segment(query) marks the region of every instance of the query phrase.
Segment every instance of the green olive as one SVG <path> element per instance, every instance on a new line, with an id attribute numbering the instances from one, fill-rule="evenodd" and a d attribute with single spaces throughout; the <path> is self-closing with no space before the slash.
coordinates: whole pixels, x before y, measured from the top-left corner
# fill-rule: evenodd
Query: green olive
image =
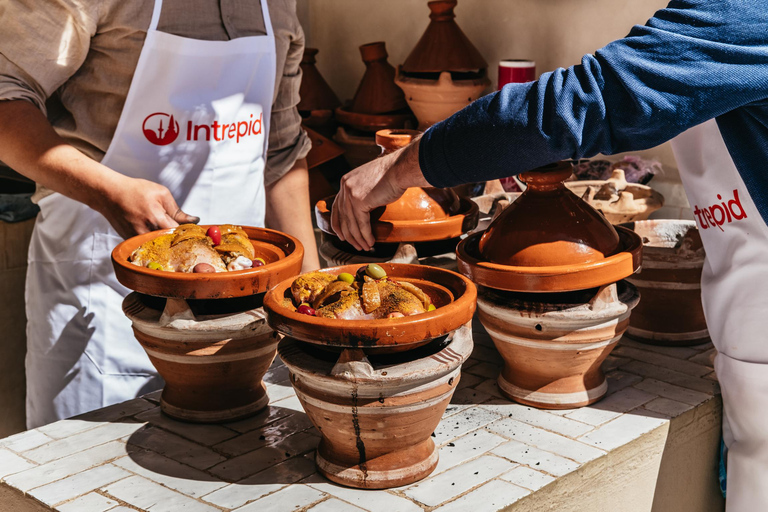
<path id="1" fill-rule="evenodd" d="M 346 273 L 341 273 L 337 276 L 337 280 L 340 281 L 346 282 L 350 284 L 354 282 L 355 278 L 352 274 L 348 273 L 344 272 Z"/>
<path id="2" fill-rule="evenodd" d="M 366 270 L 366 274 L 370 277 L 374 279 L 382 279 L 388 276 L 387 275 L 383 268 L 377 264 L 372 263 L 367 266 Z"/>
<path id="3" fill-rule="evenodd" d="M 427 311 L 429 312 L 433 311 L 437 309 L 435 305 L 434 304 L 430 304 L 428 307 Z"/>
<path id="4" fill-rule="evenodd" d="M 154 270 L 164 270 L 163 266 L 160 264 L 156 262 L 152 261 L 147 264 L 147 268 Z"/>

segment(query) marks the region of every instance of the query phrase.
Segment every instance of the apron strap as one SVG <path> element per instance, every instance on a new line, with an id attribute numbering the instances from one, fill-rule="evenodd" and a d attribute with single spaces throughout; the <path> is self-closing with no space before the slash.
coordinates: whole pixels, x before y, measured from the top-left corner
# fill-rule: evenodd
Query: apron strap
<path id="1" fill-rule="evenodd" d="M 266 35 L 272 35 L 273 33 L 270 14 L 267 0 L 261 0 L 261 8 L 265 26 Z M 158 0 L 156 1 L 162 1 Z"/>
<path id="2" fill-rule="evenodd" d="M 154 5 L 152 18 L 148 30 L 148 32 L 156 30 L 158 25 L 159 20 L 162 8 L 162 0 L 155 0 Z"/>

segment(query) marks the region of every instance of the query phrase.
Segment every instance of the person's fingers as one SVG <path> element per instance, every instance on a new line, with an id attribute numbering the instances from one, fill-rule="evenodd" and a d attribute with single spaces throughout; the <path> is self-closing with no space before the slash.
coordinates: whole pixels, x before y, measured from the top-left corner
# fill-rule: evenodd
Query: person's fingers
<path id="1" fill-rule="evenodd" d="M 353 209 L 354 220 L 356 221 L 356 225 L 359 235 L 358 243 L 366 250 L 371 250 L 371 249 L 375 242 L 371 229 L 370 222 L 370 214 L 368 211 L 364 211 L 358 207 L 358 208 Z"/>
<path id="2" fill-rule="evenodd" d="M 200 221 L 200 217 L 190 215 L 184 212 L 179 208 L 177 208 L 177 211 L 170 217 L 179 224 L 198 224 Z"/>
<path id="3" fill-rule="evenodd" d="M 331 225 L 332 229 L 340 240 L 344 241 L 343 233 L 342 233 L 340 220 L 341 216 L 341 211 L 343 199 L 341 192 L 336 196 L 332 206 L 331 217 Z"/>
<path id="4" fill-rule="evenodd" d="M 356 250 L 361 251 L 364 247 L 360 242 L 361 236 L 355 219 L 351 212 L 345 211 L 342 220 L 342 230 L 347 242 L 351 244 Z"/>

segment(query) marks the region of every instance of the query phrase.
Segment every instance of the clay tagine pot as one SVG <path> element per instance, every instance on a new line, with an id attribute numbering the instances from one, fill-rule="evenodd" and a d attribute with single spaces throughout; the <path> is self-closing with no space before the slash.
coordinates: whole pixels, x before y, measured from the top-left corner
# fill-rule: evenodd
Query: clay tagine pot
<path id="1" fill-rule="evenodd" d="M 367 134 L 363 135 L 356 134 L 353 130 L 348 130 L 341 126 L 337 130 L 333 137 L 333 141 L 341 147 L 344 151 L 344 158 L 352 169 L 356 168 L 375 159 L 380 154 L 380 150 L 375 141 L 375 139 Z"/>
<path id="2" fill-rule="evenodd" d="M 404 63 L 398 70 L 396 84 L 404 91 L 409 105 L 419 120 L 419 129 L 424 130 L 433 124 L 446 118 L 478 98 L 490 84 L 487 74 L 487 63 L 456 23 L 454 9 L 457 3 L 455 0 L 440 0 L 427 3 L 430 10 L 430 23 L 422 36 Z"/>
<path id="3" fill-rule="evenodd" d="M 623 226 L 635 231 L 643 239 L 643 270 L 627 280 L 637 287 L 643 299 L 633 313 L 626 335 L 643 343 L 670 346 L 688 346 L 706 343 L 710 340 L 701 300 L 701 277 L 705 256 L 704 247 L 694 221 L 665 219 L 661 220 L 646 220 L 629 223 Z"/>
<path id="4" fill-rule="evenodd" d="M 457 249 L 460 270 L 478 284 L 502 290 L 525 292 L 571 291 L 591 288 L 618 281 L 634 273 L 640 267 L 642 243 L 636 234 L 625 228 L 615 228 L 600 214 L 566 188 L 562 182 L 571 175 L 571 163 L 564 162 L 547 166 L 521 174 L 521 179 L 528 184 L 527 190 L 514 202 L 502 211 L 485 232 L 471 235 L 460 243 Z"/>
<path id="5" fill-rule="evenodd" d="M 614 169 L 610 178 L 606 180 L 586 180 L 570 181 L 565 184 L 568 188 L 597 210 L 601 212 L 610 223 L 617 224 L 642 220 L 647 220 L 651 213 L 661 208 L 664 204 L 664 197 L 649 186 L 636 183 L 627 183 L 624 169 Z"/>
<path id="6" fill-rule="evenodd" d="M 351 487 L 374 489 L 391 488 L 409 484 L 428 476 L 438 464 L 438 454 L 431 436 L 438 424 L 459 382 L 461 365 L 472 352 L 471 323 L 477 290 L 466 278 L 446 270 L 416 265 L 382 264 L 389 277 L 414 283 L 428 293 L 438 308 L 431 312 L 403 318 L 374 320 L 339 320 L 313 317 L 297 313 L 282 305 L 293 279 L 280 284 L 265 295 L 265 306 L 271 326 L 287 336 L 280 342 L 279 355 L 291 372 L 291 382 L 304 409 L 322 437 L 316 456 L 317 469 L 330 480 Z M 359 264 L 323 270 L 335 275 L 344 272 L 356 273 Z"/>
<path id="7" fill-rule="evenodd" d="M 206 274 L 169 272 L 136 266 L 127 259 L 142 243 L 173 230 L 163 230 L 136 236 L 121 243 L 113 250 L 112 259 L 118 281 L 136 292 L 128 295 L 123 303 L 123 311 L 132 322 L 135 336 L 166 383 L 161 396 L 161 409 L 166 414 L 180 420 L 204 423 L 231 421 L 249 416 L 264 408 L 269 401 L 262 379 L 274 359 L 279 338 L 267 324 L 261 304 L 264 292 L 272 286 L 298 273 L 303 259 L 303 248 L 297 239 L 279 232 L 261 228 L 243 227 L 250 239 L 257 256 L 265 260 L 267 265 L 247 270 Z"/>
<path id="8" fill-rule="evenodd" d="M 403 92 L 394 84 L 395 70 L 387 61 L 388 56 L 384 42 L 377 42 L 360 46 L 361 55 L 366 66 L 366 71 L 350 104 L 335 109 L 336 119 L 342 124 L 357 130 L 369 133 L 388 128 L 407 128 L 413 118 L 413 113 L 409 110 Z"/>
<path id="9" fill-rule="evenodd" d="M 331 137 L 335 131 L 336 125 L 333 114 L 335 109 L 341 106 L 341 102 L 317 69 L 316 65 L 316 57 L 319 49 L 311 48 L 305 48 L 300 67 L 302 71 L 302 79 L 300 87 L 300 101 L 297 108 L 302 118 L 302 122 L 305 126 L 313 129 L 326 137 Z"/>

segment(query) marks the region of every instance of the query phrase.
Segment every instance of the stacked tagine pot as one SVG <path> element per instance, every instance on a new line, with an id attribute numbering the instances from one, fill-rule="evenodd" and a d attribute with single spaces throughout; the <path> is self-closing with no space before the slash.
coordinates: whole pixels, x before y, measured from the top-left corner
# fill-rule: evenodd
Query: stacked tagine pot
<path id="1" fill-rule="evenodd" d="M 562 162 L 521 174 L 520 178 L 528 185 L 527 190 L 495 219 L 485 232 L 471 235 L 458 245 L 457 254 L 459 270 L 478 285 L 478 315 L 504 360 L 504 367 L 497 383 L 505 396 L 520 403 L 548 409 L 574 408 L 594 403 L 605 395 L 608 386 L 600 366 L 627 328 L 631 311 L 639 302 L 639 294 L 634 286 L 623 279 L 640 269 L 642 244 L 639 236 L 629 229 L 613 226 L 599 213 L 567 189 L 563 183 L 571 174 L 571 163 Z"/>
<path id="2" fill-rule="evenodd" d="M 315 211 L 317 224 L 324 234 L 324 240 L 320 247 L 321 256 L 331 265 L 354 263 L 386 262 L 417 263 L 420 257 L 429 257 L 454 252 L 459 237 L 475 228 L 479 213 L 477 204 L 466 198 L 460 197 L 450 189 L 424 188 L 414 187 L 408 189 L 401 198 L 385 207 L 374 210 L 371 214 L 371 225 L 376 243 L 372 252 L 358 252 L 350 245 L 339 241 L 331 227 L 331 214 L 334 196 L 316 202 Z M 406 146 L 420 134 L 417 130 L 387 129 L 376 132 L 375 140 L 383 156 Z"/>
<path id="3" fill-rule="evenodd" d="M 302 79 L 300 87 L 300 101 L 297 107 L 303 124 L 328 138 L 332 137 L 335 131 L 336 125 L 333 115 L 335 109 L 341 106 L 341 102 L 317 69 L 316 65 L 316 57 L 319 51 L 315 48 L 305 48 L 300 67 L 302 71 Z"/>
<path id="4" fill-rule="evenodd" d="M 135 291 L 124 298 L 123 311 L 132 322 L 135 335 L 166 384 L 161 394 L 161 411 L 174 418 L 185 421 L 204 423 L 231 421 L 253 415 L 268 405 L 269 400 L 262 379 L 274 359 L 279 336 L 267 324 L 262 305 L 264 293 L 277 283 L 300 272 L 304 251 L 300 241 L 288 235 L 264 228 L 243 227 L 262 266 L 244 270 L 209 273 L 173 272 L 133 265 L 129 259 L 136 249 L 146 242 L 174 231 L 165 229 L 137 236 L 120 243 L 113 251 L 112 260 L 118 282 Z"/>
<path id="5" fill-rule="evenodd" d="M 469 280 L 454 272 L 426 266 L 401 264 L 382 264 L 379 268 L 389 282 L 406 282 L 418 286 L 429 298 L 434 306 L 422 313 L 404 317 L 357 320 L 311 316 L 292 306 L 291 289 L 294 279 L 288 279 L 268 292 L 263 303 L 270 326 L 286 336 L 279 344 L 278 354 L 290 371 L 292 384 L 304 409 L 322 437 L 316 455 L 317 469 L 330 480 L 351 487 L 374 489 L 391 488 L 409 484 L 430 475 L 438 463 L 438 453 L 431 437 L 459 382 L 461 365 L 472 352 L 471 321 L 475 306 L 476 288 Z M 348 265 L 320 271 L 341 281 L 345 274 L 356 275 L 368 266 Z"/>
<path id="6" fill-rule="evenodd" d="M 384 42 L 375 42 L 360 46 L 360 51 L 366 69 L 354 97 L 350 103 L 335 109 L 335 118 L 341 125 L 334 136 L 334 140 L 345 149 L 345 156 L 351 167 L 355 168 L 375 158 L 379 153 L 373 134 L 380 129 L 392 129 L 407 128 L 413 125 L 413 115 L 406 102 L 403 92 L 394 83 L 396 72 L 387 60 L 388 56 Z"/>
<path id="7" fill-rule="evenodd" d="M 398 71 L 396 83 L 404 92 L 409 105 L 419 120 L 419 129 L 424 130 L 433 124 L 446 118 L 478 98 L 490 85 L 490 80 L 487 75 L 488 64 L 482 56 L 455 22 L 454 10 L 457 4 L 456 0 L 436 0 L 428 3 L 430 11 L 430 23 L 419 41 Z"/>

